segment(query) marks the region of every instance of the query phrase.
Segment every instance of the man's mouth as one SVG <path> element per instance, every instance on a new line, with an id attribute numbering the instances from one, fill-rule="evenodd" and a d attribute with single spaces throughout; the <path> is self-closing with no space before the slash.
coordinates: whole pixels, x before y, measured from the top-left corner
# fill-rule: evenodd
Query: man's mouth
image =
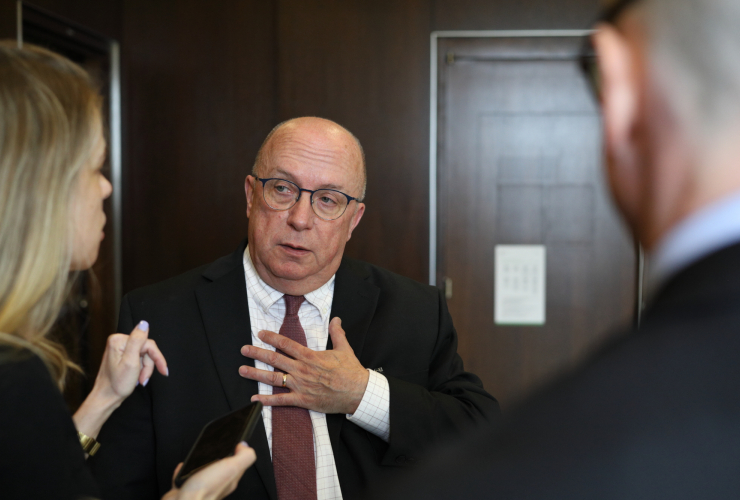
<path id="1" fill-rule="evenodd" d="M 289 251 L 298 252 L 307 252 L 310 251 L 306 248 L 299 245 L 292 244 L 288 243 L 283 243 L 285 244 L 280 244 L 280 246 Z"/>

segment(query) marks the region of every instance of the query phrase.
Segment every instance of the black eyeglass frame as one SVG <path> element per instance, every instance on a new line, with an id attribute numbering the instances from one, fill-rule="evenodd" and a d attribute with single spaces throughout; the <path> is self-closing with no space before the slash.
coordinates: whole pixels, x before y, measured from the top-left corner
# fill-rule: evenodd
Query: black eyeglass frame
<path id="1" fill-rule="evenodd" d="M 583 73 L 589 84 L 590 89 L 597 100 L 600 98 L 601 85 L 599 68 L 594 46 L 593 45 L 591 35 L 586 35 L 584 40 L 579 57 L 579 65 Z M 623 12 L 628 8 L 640 0 L 620 0 L 601 12 L 594 24 L 605 23 L 613 25 Z"/>
<path id="2" fill-rule="evenodd" d="M 349 204 L 353 201 L 360 203 L 359 199 L 337 190 L 325 188 L 314 190 L 303 189 L 295 183 L 286 179 L 280 178 L 260 178 L 255 176 L 255 180 L 262 182 L 263 192 L 263 199 L 268 206 L 274 210 L 279 211 L 289 210 L 297 204 L 303 192 L 310 193 L 310 204 L 315 215 L 323 220 L 328 221 L 336 220 L 342 217 L 346 211 Z M 270 181 L 274 180 L 286 182 L 296 187 L 298 191 L 295 201 L 291 206 L 283 209 L 273 207 L 268 201 L 265 196 L 265 188 L 266 182 Z M 347 202 L 342 213 L 332 219 L 328 219 L 317 213 L 314 207 L 314 194 L 321 191 L 328 191 L 340 194 L 347 198 Z"/>

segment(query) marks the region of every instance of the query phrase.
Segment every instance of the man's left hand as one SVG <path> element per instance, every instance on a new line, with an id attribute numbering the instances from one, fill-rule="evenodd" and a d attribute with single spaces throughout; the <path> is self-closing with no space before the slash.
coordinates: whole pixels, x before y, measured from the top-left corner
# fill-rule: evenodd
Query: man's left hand
<path id="1" fill-rule="evenodd" d="M 279 353 L 249 345 L 242 346 L 241 355 L 261 361 L 288 374 L 286 386 L 291 392 L 274 395 L 254 395 L 251 401 L 258 401 L 267 406 L 294 406 L 329 414 L 338 413 L 353 414 L 357 409 L 363 397 L 369 378 L 369 373 L 359 362 L 347 340 L 339 318 L 335 318 L 330 322 L 329 331 L 334 349 L 323 351 L 314 351 L 278 334 L 267 331 L 260 331 L 258 337 L 264 342 L 275 347 L 295 359 L 290 358 Z M 239 373 L 243 377 L 278 387 L 283 386 L 283 373 L 263 370 L 244 365 L 239 368 Z"/>

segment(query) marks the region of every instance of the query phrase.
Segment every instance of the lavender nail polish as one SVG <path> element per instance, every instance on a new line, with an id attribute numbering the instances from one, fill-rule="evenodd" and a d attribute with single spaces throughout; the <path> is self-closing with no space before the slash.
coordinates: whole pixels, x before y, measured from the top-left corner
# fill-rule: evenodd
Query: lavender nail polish
<path id="1" fill-rule="evenodd" d="M 139 322 L 139 323 L 137 326 L 138 329 L 142 331 L 147 332 L 149 331 L 149 324 L 147 321 L 143 320 Z"/>

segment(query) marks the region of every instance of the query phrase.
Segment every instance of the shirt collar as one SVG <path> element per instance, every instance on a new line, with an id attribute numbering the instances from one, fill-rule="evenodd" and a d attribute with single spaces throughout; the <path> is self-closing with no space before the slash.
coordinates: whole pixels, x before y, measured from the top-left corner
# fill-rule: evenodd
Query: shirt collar
<path id="1" fill-rule="evenodd" d="M 740 193 L 735 193 L 694 213 L 676 226 L 659 244 L 650 257 L 649 265 L 649 285 L 651 289 L 655 289 L 672 275 L 703 257 L 715 251 L 730 245 L 740 240 Z"/>
<path id="2" fill-rule="evenodd" d="M 248 286 L 254 289 L 257 293 L 252 294 L 254 300 L 262 309 L 266 313 L 276 302 L 282 298 L 284 294 L 266 284 L 258 274 L 251 260 L 248 244 L 244 252 L 243 262 Z M 316 308 L 321 315 L 323 321 L 326 321 L 331 311 L 331 305 L 333 297 L 336 274 L 334 274 L 326 283 L 317 289 L 304 295 L 305 300 Z"/>

